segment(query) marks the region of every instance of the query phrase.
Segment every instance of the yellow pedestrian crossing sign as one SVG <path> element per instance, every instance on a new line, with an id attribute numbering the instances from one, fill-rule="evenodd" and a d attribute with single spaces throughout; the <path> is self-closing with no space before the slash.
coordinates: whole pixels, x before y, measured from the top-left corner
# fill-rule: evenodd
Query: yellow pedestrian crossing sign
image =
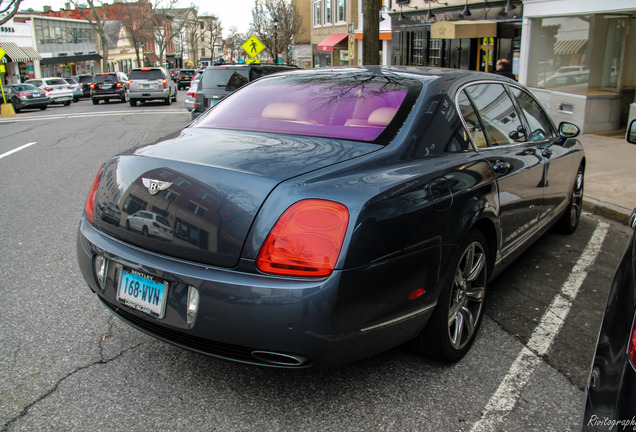
<path id="1" fill-rule="evenodd" d="M 258 55 L 261 51 L 265 49 L 265 45 L 257 38 L 253 35 L 241 46 L 249 56 L 253 58 Z"/>

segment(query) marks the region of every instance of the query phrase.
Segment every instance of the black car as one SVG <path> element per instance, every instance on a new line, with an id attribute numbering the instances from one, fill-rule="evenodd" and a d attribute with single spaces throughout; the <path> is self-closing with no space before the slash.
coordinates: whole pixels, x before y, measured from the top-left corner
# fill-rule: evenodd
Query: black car
<path id="1" fill-rule="evenodd" d="M 324 367 L 363 358 L 407 342 L 418 352 L 445 361 L 457 361 L 468 352 L 480 325 L 489 281 L 555 223 L 566 233 L 576 230 L 581 212 L 585 156 L 575 124 L 562 123 L 557 129 L 533 95 L 521 85 L 493 74 L 455 70 L 402 67 L 300 70 L 263 77 L 233 93 L 179 133 L 158 142 L 125 151 L 109 160 L 99 171 L 91 187 L 80 224 L 77 247 L 79 267 L 90 288 L 110 311 L 136 328 L 178 346 L 220 358 L 256 365 L 285 368 Z M 141 210 L 163 216 L 171 230 L 171 242 L 125 229 L 127 218 Z M 96 213 L 96 203 L 114 201 L 122 211 L 119 227 L 101 220 Z"/>
<path id="2" fill-rule="evenodd" d="M 76 80 L 82 87 L 83 93 L 83 97 L 90 97 L 90 93 L 91 85 L 93 78 L 94 74 L 84 74 L 80 75 L 75 75 L 71 77 Z"/>
<path id="3" fill-rule="evenodd" d="M 175 71 L 174 80 L 177 84 L 178 89 L 186 88 L 190 87 L 191 79 L 197 74 L 196 70 L 190 69 L 182 69 Z"/>
<path id="4" fill-rule="evenodd" d="M 587 386 L 587 394 L 582 429 L 586 431 L 609 430 L 632 430 L 636 426 L 633 419 L 636 414 L 636 233 L 636 208 L 630 220 L 632 234 L 614 277 L 609 294 L 599 335 L 591 372 Z M 628 143 L 636 144 L 636 119 L 630 125 L 627 136 Z"/>
<path id="5" fill-rule="evenodd" d="M 111 72 L 109 73 L 102 73 L 94 75 L 92 80 L 90 96 L 94 105 L 98 104 L 100 100 L 104 100 L 106 104 L 112 99 L 116 99 L 127 104 L 129 97 L 127 86 L 128 77 L 123 72 Z"/>
<path id="6" fill-rule="evenodd" d="M 191 112 L 191 118 L 194 119 L 211 106 L 213 106 L 225 97 L 244 85 L 261 77 L 274 73 L 299 69 L 295 66 L 283 65 L 244 65 L 237 65 L 210 66 L 204 69 L 197 90 L 197 95 L 195 99 L 194 109 Z"/>
<path id="7" fill-rule="evenodd" d="M 12 104 L 15 113 L 27 108 L 45 110 L 50 102 L 50 98 L 47 96 L 46 92 L 41 90 L 33 85 L 29 84 L 12 84 L 4 86 L 5 95 L 7 102 Z"/>

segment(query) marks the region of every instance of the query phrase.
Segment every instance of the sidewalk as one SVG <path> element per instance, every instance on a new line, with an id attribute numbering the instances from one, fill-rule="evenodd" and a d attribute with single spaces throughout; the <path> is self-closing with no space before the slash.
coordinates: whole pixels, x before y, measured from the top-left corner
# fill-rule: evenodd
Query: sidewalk
<path id="1" fill-rule="evenodd" d="M 578 138 L 583 145 L 586 153 L 586 162 L 584 200 L 584 210 L 597 214 L 622 223 L 627 224 L 631 215 L 632 209 L 636 207 L 636 182 L 631 177 L 632 173 L 636 175 L 636 145 L 628 143 L 623 136 L 608 137 L 595 134 L 585 134 Z"/>

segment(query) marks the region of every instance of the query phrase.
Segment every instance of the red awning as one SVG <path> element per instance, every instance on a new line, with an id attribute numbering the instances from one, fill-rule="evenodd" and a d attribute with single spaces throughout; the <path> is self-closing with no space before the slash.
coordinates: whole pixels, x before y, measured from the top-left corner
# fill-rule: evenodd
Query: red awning
<path id="1" fill-rule="evenodd" d="M 325 38 L 322 42 L 318 44 L 317 49 L 319 51 L 323 51 L 334 52 L 334 46 L 342 44 L 343 41 L 348 38 L 348 34 L 332 34 Z"/>

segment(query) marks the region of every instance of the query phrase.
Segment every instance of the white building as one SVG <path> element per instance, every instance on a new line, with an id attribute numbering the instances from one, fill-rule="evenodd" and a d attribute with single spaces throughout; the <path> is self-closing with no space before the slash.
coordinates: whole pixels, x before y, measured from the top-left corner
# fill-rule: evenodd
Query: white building
<path id="1" fill-rule="evenodd" d="M 3 83 L 17 83 L 32 78 L 40 77 L 39 73 L 40 67 L 39 62 L 41 58 L 37 51 L 35 41 L 35 37 L 31 20 L 20 17 L 15 17 L 0 26 L 0 48 L 7 52 L 0 62 L 5 65 L 6 73 L 2 75 Z"/>

